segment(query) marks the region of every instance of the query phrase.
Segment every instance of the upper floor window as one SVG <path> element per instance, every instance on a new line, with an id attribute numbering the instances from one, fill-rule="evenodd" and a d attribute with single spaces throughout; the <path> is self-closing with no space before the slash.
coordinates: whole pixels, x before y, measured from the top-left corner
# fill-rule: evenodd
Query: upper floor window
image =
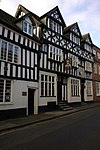
<path id="1" fill-rule="evenodd" d="M 95 62 L 93 68 L 94 66 L 94 73 L 97 74 L 97 64 Z"/>
<path id="2" fill-rule="evenodd" d="M 54 59 L 52 60 L 60 61 L 61 62 L 63 58 L 61 57 L 63 57 L 62 54 L 62 50 L 57 48 L 58 47 L 56 47 L 49 45 L 49 58 Z"/>
<path id="3" fill-rule="evenodd" d="M 98 51 L 97 54 L 98 59 L 100 59 L 100 53 Z"/>
<path id="4" fill-rule="evenodd" d="M 80 40 L 77 36 L 72 33 L 70 33 L 70 40 L 79 45 L 80 45 Z"/>
<path id="5" fill-rule="evenodd" d="M 0 59 L 11 62 L 16 63 L 18 63 L 18 55 L 20 51 L 20 50 L 19 46 L 13 44 L 9 42 L 2 40 L 0 41 L 1 45 L 0 48 L 1 46 L 0 53 Z"/>
<path id="6" fill-rule="evenodd" d="M 52 30 L 61 34 L 62 32 L 62 28 L 59 24 L 54 21 L 50 19 L 50 29 L 52 29 Z"/>
<path id="7" fill-rule="evenodd" d="M 98 73 L 100 76 L 100 65 L 98 65 Z"/>
<path id="8" fill-rule="evenodd" d="M 92 72 L 92 63 L 86 61 L 85 64 L 85 70 L 91 72 Z"/>
<path id="9" fill-rule="evenodd" d="M 42 51 L 47 52 L 47 46 L 48 45 L 44 44 L 42 46 Z"/>
<path id="10" fill-rule="evenodd" d="M 31 35 L 32 35 L 32 24 L 31 24 L 28 22 L 24 20 L 23 23 L 23 31 L 28 34 Z"/>
<path id="11" fill-rule="evenodd" d="M 96 57 L 96 50 L 93 49 L 93 53 Z"/>
<path id="12" fill-rule="evenodd" d="M 91 46 L 85 43 L 84 46 L 84 47 L 87 51 L 92 52 L 92 50 Z"/>

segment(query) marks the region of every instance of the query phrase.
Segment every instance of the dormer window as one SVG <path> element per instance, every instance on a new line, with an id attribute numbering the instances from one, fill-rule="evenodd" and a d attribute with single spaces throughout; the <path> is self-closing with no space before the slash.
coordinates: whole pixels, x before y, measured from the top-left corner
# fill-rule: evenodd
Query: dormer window
<path id="1" fill-rule="evenodd" d="M 23 32 L 28 33 L 26 34 L 32 35 L 32 25 L 28 22 L 24 20 L 23 25 Z"/>

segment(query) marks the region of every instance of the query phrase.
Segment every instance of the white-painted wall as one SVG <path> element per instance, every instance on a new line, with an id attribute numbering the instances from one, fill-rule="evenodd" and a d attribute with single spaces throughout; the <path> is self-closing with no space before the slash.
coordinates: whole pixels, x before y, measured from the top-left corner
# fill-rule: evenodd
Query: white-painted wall
<path id="1" fill-rule="evenodd" d="M 19 80 L 12 80 L 11 85 L 11 98 L 12 102 L 10 103 L 0 104 L 0 110 L 15 109 L 22 108 L 26 108 L 27 112 L 26 116 L 27 114 L 28 116 L 28 88 L 35 89 L 34 98 L 34 114 L 37 114 L 38 112 L 38 83 L 36 82 L 23 81 Z M 27 94 L 26 96 L 22 96 L 22 92 L 26 92 Z"/>

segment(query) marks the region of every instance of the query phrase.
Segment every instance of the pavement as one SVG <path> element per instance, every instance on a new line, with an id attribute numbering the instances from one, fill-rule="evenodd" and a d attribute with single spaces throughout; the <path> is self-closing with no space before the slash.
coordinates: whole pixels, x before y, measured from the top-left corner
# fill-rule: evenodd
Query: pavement
<path id="1" fill-rule="evenodd" d="M 72 109 L 71 110 L 63 111 L 58 110 L 52 111 L 41 113 L 37 115 L 32 115 L 25 117 L 20 118 L 10 119 L 4 121 L 0 121 L 0 134 L 6 132 L 16 129 L 24 127 L 30 125 L 45 121 L 46 121 L 57 118 L 67 115 L 81 111 L 97 107 L 100 107 L 100 103 L 90 103 L 92 104 L 87 104 L 76 107 L 72 107 Z"/>

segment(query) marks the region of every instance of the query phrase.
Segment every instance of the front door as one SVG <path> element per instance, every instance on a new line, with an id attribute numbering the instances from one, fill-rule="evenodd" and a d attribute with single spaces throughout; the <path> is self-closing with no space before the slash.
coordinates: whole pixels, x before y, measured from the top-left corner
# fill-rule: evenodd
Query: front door
<path id="1" fill-rule="evenodd" d="M 28 115 L 33 114 L 34 114 L 34 89 L 28 89 Z"/>
<path id="2" fill-rule="evenodd" d="M 57 84 L 57 98 L 58 102 L 61 101 L 62 101 L 62 83 L 58 81 Z"/>
<path id="3" fill-rule="evenodd" d="M 84 102 L 84 87 L 85 81 L 83 80 L 81 80 L 81 101 Z"/>

